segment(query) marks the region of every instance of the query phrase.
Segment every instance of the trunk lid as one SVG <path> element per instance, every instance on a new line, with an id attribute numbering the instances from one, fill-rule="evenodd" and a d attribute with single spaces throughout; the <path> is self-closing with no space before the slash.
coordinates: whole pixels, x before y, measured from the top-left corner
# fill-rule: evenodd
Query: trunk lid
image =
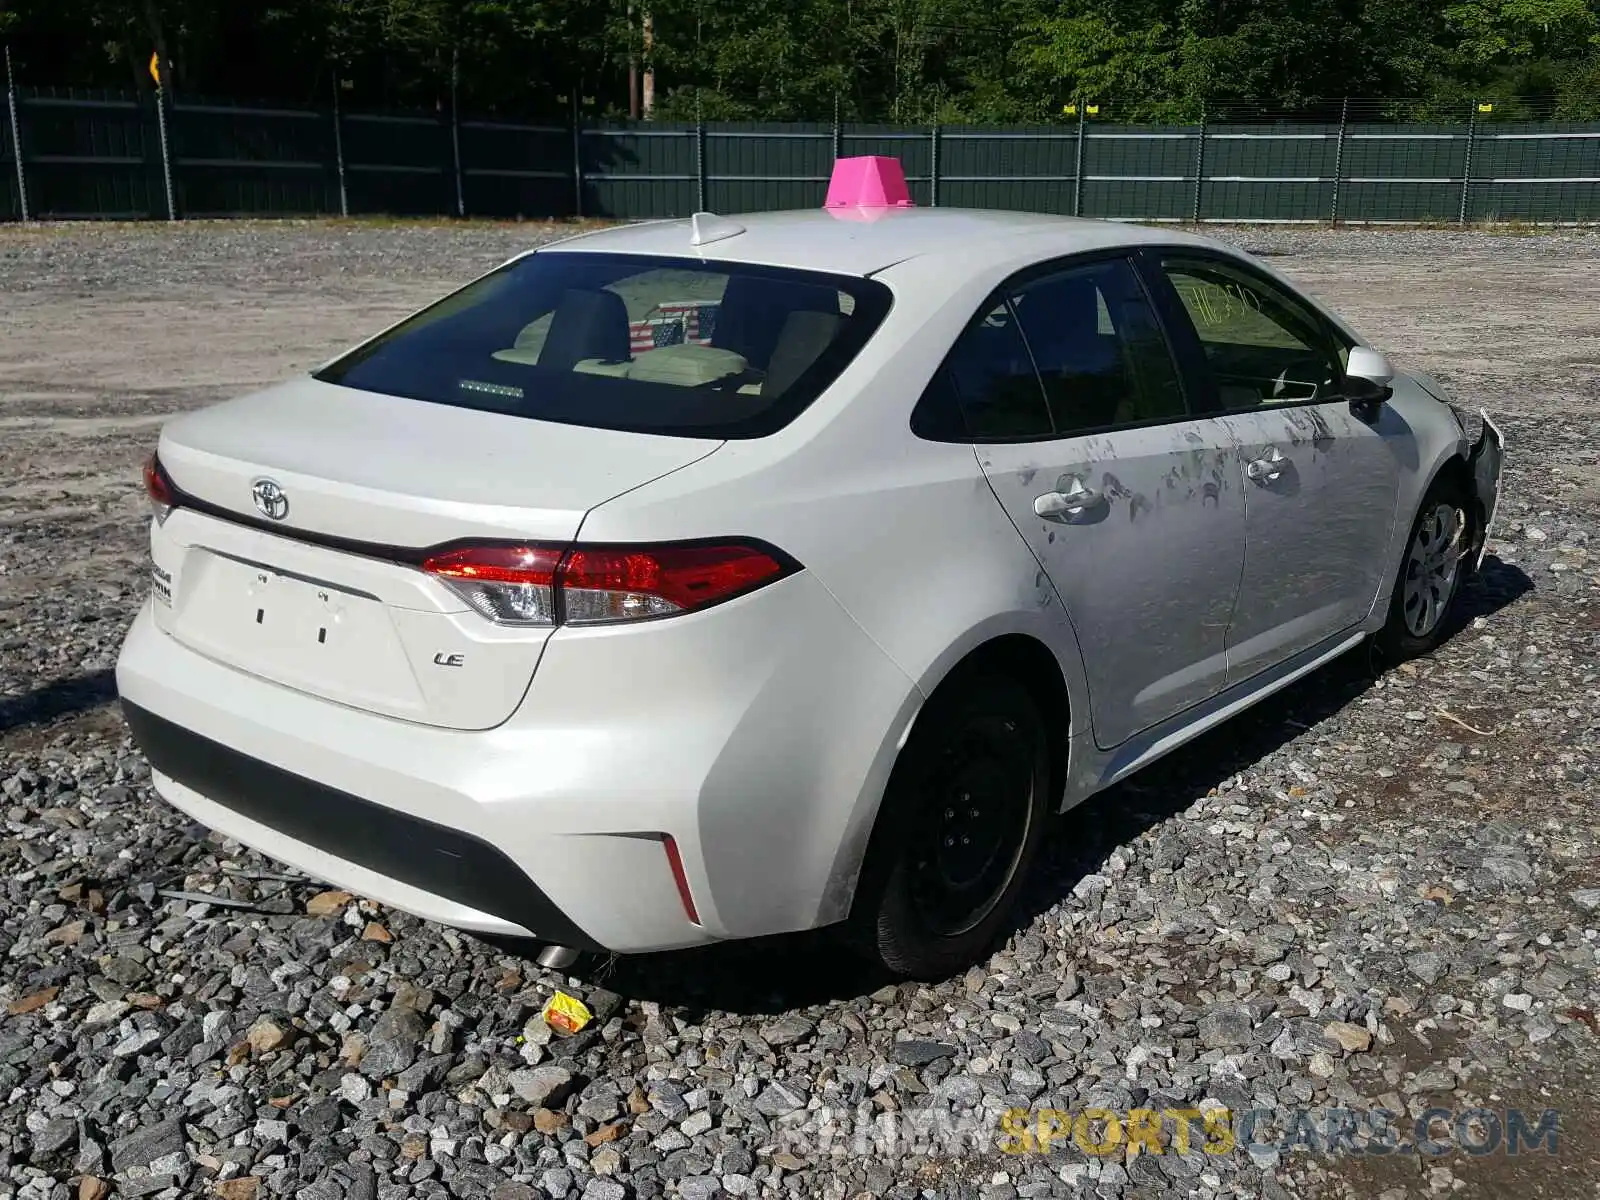
<path id="1" fill-rule="evenodd" d="M 455 593 L 416 568 L 425 548 L 476 537 L 570 543 L 590 508 L 713 453 L 721 442 L 594 429 L 401 399 L 304 379 L 176 419 L 163 430 L 158 455 L 173 483 L 186 498 L 152 534 L 158 624 L 188 647 L 242 671 L 340 703 L 425 724 L 464 729 L 490 728 L 511 715 L 531 680 L 549 629 L 495 625 L 470 609 Z M 255 492 L 264 479 L 276 487 L 258 504 Z"/>
<path id="2" fill-rule="evenodd" d="M 588 509 L 708 455 L 722 443 L 716 440 L 659 436 L 555 423 L 372 393 L 304 379 L 179 417 L 163 429 L 159 457 L 184 491 L 248 519 L 260 519 L 251 497 L 254 483 L 265 476 L 280 485 L 289 500 L 286 514 L 273 525 L 291 537 L 296 530 L 384 546 L 425 547 L 464 537 L 571 539 Z"/>

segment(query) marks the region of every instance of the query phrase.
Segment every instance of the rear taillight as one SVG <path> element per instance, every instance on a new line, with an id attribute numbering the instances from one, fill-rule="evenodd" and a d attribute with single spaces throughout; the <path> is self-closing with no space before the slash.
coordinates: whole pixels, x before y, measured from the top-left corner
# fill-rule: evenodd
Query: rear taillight
<path id="1" fill-rule="evenodd" d="M 708 606 L 738 595 L 784 574 L 785 566 L 773 555 L 752 545 L 728 544 L 647 547 L 573 548 L 561 566 L 561 583 L 565 622 L 576 624 L 628 620 L 674 614 Z"/>
<path id="2" fill-rule="evenodd" d="M 176 503 L 174 490 L 157 456 L 153 453 L 146 462 L 143 469 L 144 483 L 151 508 L 157 524 L 163 523 Z"/>
<path id="3" fill-rule="evenodd" d="M 466 546 L 428 557 L 421 568 L 444 582 L 478 612 L 497 623 L 518 625 L 603 624 L 669 616 L 705 608 L 737 596 L 791 573 L 796 566 L 778 552 L 753 542 L 726 542 L 624 546 L 579 546 L 564 550 L 538 544 Z"/>
<path id="4" fill-rule="evenodd" d="M 537 545 L 465 547 L 431 557 L 423 562 L 422 570 L 439 578 L 481 614 L 498 623 L 514 625 L 555 625 L 555 574 L 561 558 L 561 550 Z"/>

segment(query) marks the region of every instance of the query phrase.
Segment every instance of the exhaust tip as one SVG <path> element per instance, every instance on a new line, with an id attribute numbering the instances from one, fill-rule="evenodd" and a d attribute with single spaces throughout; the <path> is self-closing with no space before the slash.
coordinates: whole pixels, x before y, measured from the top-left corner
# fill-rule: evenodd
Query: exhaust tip
<path id="1" fill-rule="evenodd" d="M 577 961 L 581 951 L 571 947 L 554 944 L 546 944 L 536 956 L 537 963 L 545 968 L 558 969 L 569 967 Z"/>

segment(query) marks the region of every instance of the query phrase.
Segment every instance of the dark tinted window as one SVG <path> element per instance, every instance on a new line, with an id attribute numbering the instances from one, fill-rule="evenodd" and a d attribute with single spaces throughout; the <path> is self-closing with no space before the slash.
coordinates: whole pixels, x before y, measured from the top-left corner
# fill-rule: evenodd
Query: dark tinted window
<path id="1" fill-rule="evenodd" d="M 1210 260 L 1165 259 L 1162 266 L 1192 322 L 1216 380 L 1223 409 L 1236 410 L 1264 405 L 1313 402 L 1337 399 L 1342 389 L 1344 356 L 1349 347 L 1307 307 L 1251 274 Z"/>
<path id="2" fill-rule="evenodd" d="M 349 387 L 438 403 L 593 427 L 715 438 L 763 436 L 791 420 L 838 376 L 876 329 L 891 306 L 888 288 L 872 280 L 726 263 L 575 252 L 546 252 L 522 258 L 469 285 L 322 371 L 317 378 Z"/>
<path id="3" fill-rule="evenodd" d="M 1134 270 L 1125 259 L 1086 265 L 1034 281 L 1013 290 L 1012 302 L 1035 360 L 1059 436 L 1100 428 L 1182 417 L 1187 412 L 1178 374 L 1152 308 Z"/>
<path id="4" fill-rule="evenodd" d="M 1023 440 L 1051 435 L 1049 416 L 1028 349 L 1019 332 L 1016 316 L 1003 302 L 978 319 L 956 342 L 946 363 L 944 381 L 935 379 L 935 386 L 951 387 L 957 399 L 969 438 L 981 441 Z"/>

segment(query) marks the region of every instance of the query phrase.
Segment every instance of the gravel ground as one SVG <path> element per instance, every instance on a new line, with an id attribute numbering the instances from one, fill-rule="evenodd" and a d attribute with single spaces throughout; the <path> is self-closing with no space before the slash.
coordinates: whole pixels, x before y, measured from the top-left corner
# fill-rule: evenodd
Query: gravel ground
<path id="1" fill-rule="evenodd" d="M 1357 652 L 1062 820 L 1014 937 L 985 965 L 943 984 L 893 986 L 837 959 L 817 937 L 586 967 L 565 979 L 502 949 L 339 895 L 202 830 L 160 803 L 111 703 L 116 646 L 146 588 L 140 463 L 165 416 L 310 366 L 440 291 L 552 232 L 540 226 L 234 224 L 0 229 L 0 1009 L 0 1196 L 455 1197 L 852 1197 L 1596 1195 L 1599 1191 L 1596 744 L 1600 734 L 1600 489 L 1593 415 L 1600 388 L 1600 234 L 1222 230 L 1324 295 L 1404 363 L 1424 368 L 1503 419 L 1510 443 L 1506 498 L 1484 575 L 1466 591 L 1460 631 L 1433 657 L 1378 675 Z M 1167 1152 L 1088 1154 L 1063 1135 L 1051 1153 L 1003 1154 L 1005 1110 L 1231 1109 L 1241 1144 L 1227 1153 Z M 1416 1154 L 1411 1119 L 1429 1107 L 1460 1111 L 1560 1110 L 1558 1152 Z M 1405 1112 L 1396 1154 L 1327 1153 L 1274 1132 L 1308 1109 Z M 558 985 L 587 999 L 598 1019 L 576 1038 L 550 1037 L 538 1009 Z M 1239 1119 L 1251 1108 L 1272 1111 L 1246 1139 Z"/>

